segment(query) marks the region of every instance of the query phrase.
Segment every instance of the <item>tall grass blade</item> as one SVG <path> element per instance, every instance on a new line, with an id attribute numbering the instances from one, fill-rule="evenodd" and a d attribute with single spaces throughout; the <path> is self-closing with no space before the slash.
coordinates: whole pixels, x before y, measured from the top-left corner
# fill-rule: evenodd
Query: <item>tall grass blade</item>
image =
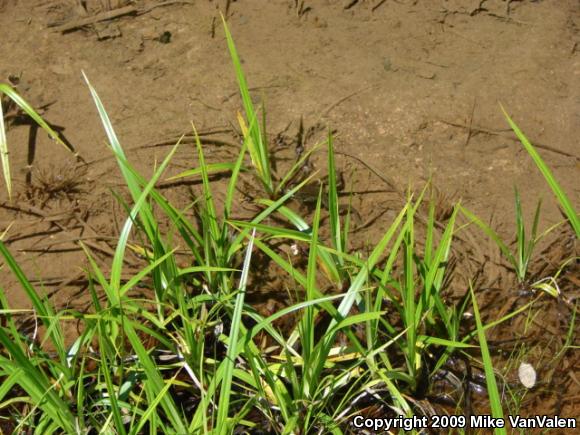
<path id="1" fill-rule="evenodd" d="M 89 89 L 105 130 L 110 145 L 116 156 L 122 173 L 128 188 L 132 196 L 134 203 L 138 200 L 141 194 L 138 177 L 130 170 L 126 156 L 115 132 L 109 117 L 100 98 L 95 89 L 91 84 L 83 71 L 83 76 Z M 155 220 L 146 202 L 141 209 L 141 214 L 145 228 L 151 241 L 155 239 L 156 229 Z"/>
<path id="2" fill-rule="evenodd" d="M 498 246 L 502 253 L 506 258 L 515 270 L 517 270 L 517 265 L 518 263 L 515 257 L 513 256 L 508 247 L 501 239 L 497 233 L 488 225 L 482 221 L 479 217 L 464 207 L 459 205 L 461 212 L 471 221 L 481 228 L 494 242 Z"/>
<path id="3" fill-rule="evenodd" d="M 240 280 L 239 291 L 236 297 L 229 338 L 229 342 L 224 369 L 224 373 L 221 386 L 217 420 L 217 434 L 224 435 L 228 434 L 228 416 L 230 397 L 232 386 L 232 379 L 235 361 L 238 356 L 238 341 L 246 291 L 246 287 L 249 274 L 250 266 L 255 235 L 255 230 L 254 230 L 249 241 L 242 270 L 242 275 Z"/>
<path id="4" fill-rule="evenodd" d="M 261 180 L 269 194 L 273 194 L 274 190 L 271 171 L 269 153 L 265 137 L 260 130 L 260 126 L 259 122 L 254 122 L 257 117 L 252 101 L 247 83 L 242 69 L 240 60 L 232 37 L 224 17 L 222 16 L 223 24 L 226 36 L 227 44 L 234 67 L 246 116 L 246 121 L 239 117 L 240 126 L 244 132 L 244 137 L 249 136 L 248 148 L 255 166 L 258 168 Z M 246 130 L 246 122 L 250 125 L 248 130 Z"/>
<path id="5" fill-rule="evenodd" d="M 334 248 L 339 252 L 343 252 L 344 248 L 342 237 L 339 212 L 337 180 L 337 176 L 335 164 L 334 151 L 332 133 L 329 131 L 328 138 L 328 178 L 329 182 L 328 189 L 328 203 L 331 231 L 331 235 Z M 344 265 L 342 257 L 338 257 L 337 260 L 341 267 Z"/>
<path id="6" fill-rule="evenodd" d="M 580 219 L 571 202 L 558 182 L 553 175 L 550 169 L 546 164 L 537 151 L 509 115 L 502 105 L 500 105 L 506 119 L 514 132 L 526 150 L 532 158 L 534 162 L 546 180 L 548 184 L 557 198 L 577 237 L 580 237 Z"/>
<path id="7" fill-rule="evenodd" d="M 233 171 L 235 167 L 235 165 L 231 163 L 215 163 L 211 164 L 207 164 L 207 170 L 208 174 L 212 174 L 217 173 Z M 183 178 L 195 176 L 201 174 L 201 168 L 194 168 L 182 172 L 174 176 L 168 177 L 165 181 L 175 181 Z"/>
<path id="8" fill-rule="evenodd" d="M 232 207 L 234 196 L 239 174 L 242 168 L 243 162 L 247 149 L 247 145 L 246 141 L 244 141 L 235 164 L 234 164 L 231 175 L 226 194 L 224 209 L 224 215 L 225 219 L 229 219 L 232 213 Z"/>
<path id="9" fill-rule="evenodd" d="M 276 191 L 278 194 L 284 190 L 289 182 L 294 179 L 298 171 L 300 171 L 304 166 L 305 162 L 310 158 L 312 154 L 318 150 L 324 143 L 317 143 L 305 152 L 303 152 L 301 156 L 292 166 L 286 173 L 276 187 Z"/>
<path id="10" fill-rule="evenodd" d="M 492 414 L 492 417 L 496 418 L 503 419 L 503 411 L 492 362 L 480 314 L 478 305 L 472 285 L 470 284 L 470 290 L 474 313 L 474 317 L 476 321 L 477 333 L 480 345 L 486 379 L 487 389 L 489 397 Z M 497 428 L 495 431 L 496 434 L 507 434 L 506 428 Z"/>
<path id="11" fill-rule="evenodd" d="M 407 208 L 407 224 L 404 239 L 403 264 L 403 284 L 402 292 L 404 315 L 404 322 L 408 329 L 407 336 L 407 350 L 406 355 L 408 362 L 409 368 L 415 379 L 414 374 L 418 368 L 419 361 L 417 358 L 416 346 L 417 344 L 416 337 L 418 325 L 416 319 L 415 300 L 414 247 L 414 211 L 412 207 Z"/>
<path id="12" fill-rule="evenodd" d="M 125 251 L 132 226 L 150 193 L 166 168 L 177 150 L 179 142 L 173 148 L 156 171 L 150 181 L 140 194 L 132 209 L 128 218 L 125 223 L 120 235 L 112 264 L 111 271 L 110 286 L 116 289 L 120 288 L 120 281 L 122 270 Z M 120 156 L 118 156 L 120 164 L 127 167 L 128 163 Z"/>
<path id="13" fill-rule="evenodd" d="M 105 322 L 102 320 L 99 321 L 99 332 L 98 336 L 99 342 L 99 347 L 101 350 L 101 356 L 100 361 L 101 367 L 100 371 L 105 379 L 105 384 L 107 388 L 110 405 L 111 415 L 117 431 L 121 434 L 126 434 L 121 414 L 121 408 L 119 402 L 118 391 L 115 387 L 111 374 L 112 368 L 109 364 L 110 358 L 113 362 L 115 355 L 110 355 L 110 352 L 106 351 L 110 348 L 105 342 L 108 338 L 106 329 L 101 324 Z"/>
<path id="14" fill-rule="evenodd" d="M 450 253 L 454 230 L 455 220 L 459 209 L 456 206 L 446 226 L 438 247 L 431 259 L 431 263 L 427 265 L 428 268 L 425 280 L 423 296 L 417 308 L 416 317 L 419 318 L 425 309 L 430 310 L 435 306 L 445 326 L 449 328 L 450 324 L 450 320 L 444 304 L 439 293 L 445 276 L 446 266 Z"/>
<path id="15" fill-rule="evenodd" d="M 525 274 L 526 240 L 526 233 L 520 197 L 517 187 L 515 190 L 516 224 L 517 257 L 516 273 L 519 281 L 522 282 Z"/>
<path id="16" fill-rule="evenodd" d="M 310 371 L 317 366 L 310 360 L 313 356 L 314 346 L 314 330 L 316 310 L 313 306 L 307 306 L 300 323 L 300 334 L 302 349 L 302 354 L 305 364 L 305 369 L 303 383 L 305 396 L 309 398 L 313 391 L 312 386 L 318 382 L 316 371 Z M 316 298 L 316 283 L 318 248 L 318 237 L 322 191 L 322 187 L 320 187 L 313 222 L 313 228 L 311 240 L 310 242 L 306 281 L 306 302 Z"/>

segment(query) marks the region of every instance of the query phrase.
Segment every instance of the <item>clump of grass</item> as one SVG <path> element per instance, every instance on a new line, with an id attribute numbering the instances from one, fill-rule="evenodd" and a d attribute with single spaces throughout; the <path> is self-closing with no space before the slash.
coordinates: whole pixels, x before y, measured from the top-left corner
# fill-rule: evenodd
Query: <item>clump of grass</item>
<path id="1" fill-rule="evenodd" d="M 540 239 L 549 233 L 553 228 L 538 236 L 538 228 L 541 206 L 541 201 L 538 202 L 535 212 L 530 235 L 526 231 L 526 226 L 524 221 L 519 192 L 515 188 L 515 209 L 516 231 L 516 249 L 513 253 L 508 246 L 492 228 L 471 212 L 465 208 L 462 208 L 462 212 L 473 222 L 479 226 L 495 243 L 499 248 L 515 272 L 519 283 L 525 283 L 528 277 L 528 270 L 533 251 Z"/>
<path id="2" fill-rule="evenodd" d="M 436 378 L 444 378 L 449 361 L 457 355 L 468 358 L 481 354 L 493 417 L 503 416 L 501 397 L 485 332 L 530 308 L 531 302 L 504 316 L 484 324 L 473 287 L 462 301 L 454 302 L 445 284 L 452 278 L 450 268 L 458 213 L 462 211 L 488 234 L 512 261 L 518 278 L 524 279 L 537 237 L 539 206 L 528 237 L 516 192 L 517 253 L 513 255 L 495 233 L 478 218 L 457 203 L 445 216 L 445 225 L 438 224 L 435 201 L 429 202 L 422 250 L 418 248 L 417 216 L 427 189 L 410 196 L 367 256 L 349 249 L 349 214 L 341 217 L 332 136 L 327 139 L 328 189 L 319 189 L 314 213 L 302 216 L 287 203 L 309 180 L 287 189 L 294 167 L 276 183 L 271 171 L 265 133 L 259 125 L 228 29 L 226 34 L 247 115 L 239 121 L 245 138 L 234 162 L 207 163 L 197 134 L 198 166 L 187 173 L 201 175 L 202 191 L 196 202 L 183 209 L 176 208 L 155 187 L 178 148 L 178 142 L 147 181 L 130 164 L 97 91 L 87 83 L 132 201 L 124 204 L 127 214 L 109 270 L 101 268 L 86 245 L 91 306 L 90 311 L 57 310 L 36 290 L 0 239 L 0 255 L 27 295 L 44 333 L 39 337 L 26 335 L 0 288 L 0 309 L 6 320 L 0 326 L 0 379 L 0 416 L 9 418 L 12 431 L 84 433 L 213 433 L 254 432 L 260 429 L 275 433 L 345 433 L 353 417 L 374 406 L 382 416 L 427 415 L 433 411 L 423 405 Z M 256 258 L 269 257 L 300 297 L 298 301 L 265 318 L 246 302 L 246 294 L 262 282 L 251 279 L 263 266 Z M 235 192 L 247 153 L 266 196 L 255 200 L 260 210 L 250 221 L 234 220 Z M 208 173 L 213 167 L 231 172 L 222 209 L 217 206 Z M 271 242 L 281 240 L 304 245 L 308 252 L 305 267 L 297 266 Z M 122 280 L 124 258 L 129 244 L 143 253 L 144 267 Z M 72 344 L 66 343 L 63 323 L 72 319 L 80 322 L 82 331 Z M 176 257 L 177 243 L 189 250 L 194 266 L 179 267 Z M 287 315 L 296 319 L 290 329 L 280 330 L 276 322 Z M 135 287 L 149 289 L 147 298 L 132 296 Z M 322 215 L 327 215 L 329 240 L 323 239 Z M 469 301 L 473 307 L 475 327 L 465 315 Z M 161 232 L 161 220 L 169 222 L 170 234 Z M 453 404 L 460 410 L 470 400 Z M 328 282 L 335 291 L 325 293 Z"/>
<path id="3" fill-rule="evenodd" d="M 509 245 L 488 225 L 481 219 L 464 207 L 461 208 L 462 213 L 472 222 L 482 229 L 484 233 L 492 239 L 510 265 L 514 272 L 520 289 L 525 290 L 530 289 L 543 291 L 554 297 L 560 297 L 560 292 L 555 277 L 551 276 L 545 277 L 532 276 L 529 270 L 534 251 L 539 242 L 560 225 L 559 223 L 538 234 L 538 228 L 542 201 L 539 200 L 535 210 L 530 232 L 527 232 L 519 193 L 515 188 L 515 224 L 516 228 L 515 243 L 515 250 L 510 249 Z"/>
<path id="4" fill-rule="evenodd" d="M 60 168 L 52 166 L 39 167 L 35 172 L 34 180 L 27 193 L 29 197 L 39 202 L 43 205 L 52 200 L 61 200 L 66 199 L 70 201 L 76 195 L 83 192 L 86 181 L 86 167 L 68 164 Z"/>

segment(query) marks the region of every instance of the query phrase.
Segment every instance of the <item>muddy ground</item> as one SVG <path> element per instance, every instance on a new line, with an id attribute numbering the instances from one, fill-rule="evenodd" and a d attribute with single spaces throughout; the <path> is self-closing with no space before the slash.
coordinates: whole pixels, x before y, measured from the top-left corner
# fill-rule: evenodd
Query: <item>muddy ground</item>
<path id="1" fill-rule="evenodd" d="M 242 108 L 218 10 L 225 12 L 256 101 L 265 101 L 270 136 L 282 169 L 300 141 L 311 147 L 330 128 L 336 132 L 337 160 L 348 186 L 352 179 L 355 193 L 353 202 L 362 226 L 353 239 L 360 248 L 386 229 L 406 187 L 420 188 L 431 176 L 444 204 L 458 198 L 511 241 L 514 227 L 514 185 L 519 189 L 528 219 L 539 197 L 544 199 L 541 229 L 563 219 L 543 178 L 509 129 L 499 106 L 500 101 L 539 150 L 577 207 L 579 203 L 580 147 L 580 6 L 576 0 L 431 0 L 343 0 L 267 0 L 151 2 L 48 0 L 0 0 L 0 81 L 11 83 L 54 125 L 62 127 L 62 134 L 88 164 L 83 164 L 41 132 L 37 134 L 14 117 L 8 135 L 16 198 L 9 203 L 4 187 L 0 191 L 0 234 L 11 225 L 4 239 L 28 275 L 45 286 L 58 304 L 73 302 L 83 293 L 85 257 L 75 241 L 82 238 L 102 264 L 107 264 L 125 214 L 109 191 L 122 189 L 122 181 L 106 144 L 105 134 L 81 72 L 85 73 L 102 99 L 132 164 L 148 175 L 181 134 L 191 132 L 191 121 L 205 134 L 208 161 L 233 160 L 236 150 L 236 113 Z M 464 276 L 481 269 L 489 286 L 511 291 L 496 248 L 476 230 L 463 241 L 472 245 L 464 252 Z M 553 267 L 575 249 L 573 237 L 564 231 L 555 236 L 558 244 L 546 243 L 542 259 Z M 199 186 L 166 182 L 162 188 L 173 201 L 186 205 Z M 191 143 L 182 145 L 171 166 L 172 175 L 195 165 L 195 149 Z M 13 306 L 26 305 L 21 291 L 3 271 L 1 282 Z M 82 26 L 83 19 L 123 7 L 130 13 L 111 20 Z M 556 334 L 566 327 L 558 308 L 546 322 L 556 323 Z M 580 391 L 577 376 L 556 387 Z M 573 416 L 572 402 L 559 398 L 557 403 Z M 323 152 L 313 162 L 324 171 Z M 577 292 L 578 274 L 568 280 Z"/>

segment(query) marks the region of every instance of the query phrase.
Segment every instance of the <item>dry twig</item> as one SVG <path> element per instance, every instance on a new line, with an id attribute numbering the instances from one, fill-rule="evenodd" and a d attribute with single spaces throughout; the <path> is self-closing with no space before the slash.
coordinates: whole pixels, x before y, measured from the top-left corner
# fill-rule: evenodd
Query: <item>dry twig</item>
<path id="1" fill-rule="evenodd" d="M 128 15 L 141 15 L 147 13 L 156 8 L 177 4 L 193 4 L 192 2 L 183 0 L 170 0 L 162 3 L 145 6 L 141 6 L 131 5 L 116 9 L 96 14 L 92 16 L 76 19 L 64 24 L 58 25 L 55 23 L 49 24 L 49 27 L 54 27 L 55 31 L 64 33 L 78 29 L 82 27 L 100 22 L 114 19 Z"/>

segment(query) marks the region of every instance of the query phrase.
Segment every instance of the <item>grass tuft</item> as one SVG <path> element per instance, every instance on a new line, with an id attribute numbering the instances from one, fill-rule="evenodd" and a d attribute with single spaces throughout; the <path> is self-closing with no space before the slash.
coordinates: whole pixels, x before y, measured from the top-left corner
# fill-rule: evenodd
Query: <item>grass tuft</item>
<path id="1" fill-rule="evenodd" d="M 314 146 L 284 174 L 273 173 L 268 149 L 264 107 L 260 118 L 252 102 L 233 39 L 224 21 L 227 41 L 246 115 L 238 117 L 244 140 L 233 162 L 208 162 L 194 125 L 198 166 L 176 176 L 200 176 L 199 196 L 183 209 L 173 206 L 156 186 L 179 147 L 178 141 L 148 180 L 135 170 L 95 89 L 84 76 L 131 199 L 127 203 L 117 196 L 127 214 L 110 264 L 105 265 L 79 240 L 88 261 L 88 293 L 93 305 L 86 311 L 56 309 L 31 283 L 0 237 L 1 273 L 12 273 L 33 308 L 27 311 L 36 327 L 33 334 L 19 318 L 24 311 L 11 309 L 0 286 L 0 417 L 13 433 L 213 433 L 350 433 L 352 419 L 358 415 L 386 417 L 476 412 L 502 418 L 508 411 L 499 387 L 508 387 L 511 401 L 519 407 L 525 394 L 500 381 L 501 370 L 488 339 L 498 325 L 524 317 L 528 328 L 542 294 L 503 315 L 483 321 L 478 302 L 487 294 L 474 287 L 475 277 L 470 277 L 466 293 L 460 300 L 450 283 L 462 285 L 454 272 L 455 244 L 463 227 L 456 225 L 460 212 L 492 239 L 513 267 L 513 280 L 563 300 L 573 313 L 564 344 L 554 361 L 573 348 L 576 308 L 560 289 L 561 275 L 577 259 L 568 259 L 553 276 L 544 276 L 531 283 L 529 270 L 538 241 L 552 229 L 539 234 L 540 202 L 530 225 L 524 222 L 519 193 L 515 190 L 516 246 L 511 248 L 493 229 L 459 203 L 448 209 L 443 223 L 438 220 L 434 196 L 425 198 L 429 187 L 409 196 L 377 240 L 369 242 L 366 250 L 351 248 L 350 211 L 343 215 L 332 134 L 326 139 L 328 177 L 320 182 L 314 211 L 295 211 L 291 201 L 317 174 L 290 185 L 305 159 L 322 145 Z M 254 201 L 257 212 L 251 219 L 234 218 L 241 203 L 236 194 L 245 171 L 258 180 L 263 190 Z M 248 303 L 250 295 L 269 288 L 274 280 L 289 291 L 282 308 L 264 314 Z M 530 144 L 508 117 L 508 121 L 551 185 L 577 236 L 578 218 L 568 200 Z M 486 378 L 487 400 L 474 403 L 471 396 L 472 372 L 480 366 Z M 218 170 L 229 175 L 223 204 L 217 203 L 216 187 L 208 175 Z M 4 124 L 0 124 L 0 144 L 5 180 L 9 180 Z M 126 270 L 127 247 L 141 255 L 141 268 Z M 10 88 L 0 88 L 39 123 L 43 122 Z M 66 322 L 77 321 L 79 333 L 70 344 L 65 338 Z M 177 251 L 190 257 L 191 265 L 181 267 Z M 463 361 L 466 373 L 457 373 L 457 361 Z M 472 300 L 474 325 L 466 308 Z M 442 406 L 440 398 L 451 398 L 453 403 Z M 428 216 L 421 215 L 427 200 Z M 526 356 L 514 347 L 513 355 Z"/>

